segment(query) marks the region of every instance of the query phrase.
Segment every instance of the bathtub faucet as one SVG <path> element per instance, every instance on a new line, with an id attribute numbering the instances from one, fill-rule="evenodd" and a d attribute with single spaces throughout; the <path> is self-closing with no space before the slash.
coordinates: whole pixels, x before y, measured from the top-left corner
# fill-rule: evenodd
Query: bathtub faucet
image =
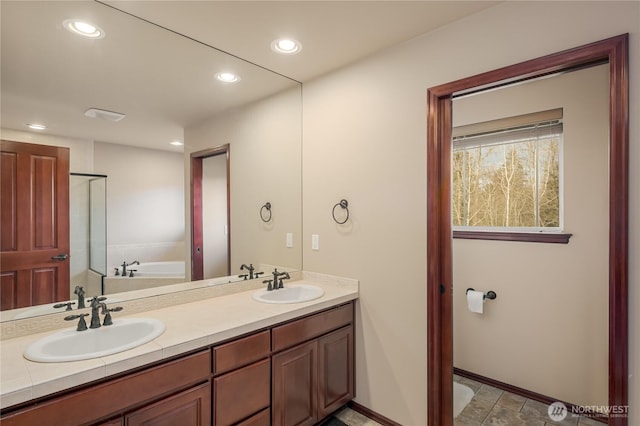
<path id="1" fill-rule="evenodd" d="M 127 267 L 136 264 L 134 265 L 139 265 L 140 263 L 140 262 L 136 260 L 128 264 L 126 261 L 123 261 L 122 265 L 122 276 L 125 277 L 126 277 L 127 269 Z"/>

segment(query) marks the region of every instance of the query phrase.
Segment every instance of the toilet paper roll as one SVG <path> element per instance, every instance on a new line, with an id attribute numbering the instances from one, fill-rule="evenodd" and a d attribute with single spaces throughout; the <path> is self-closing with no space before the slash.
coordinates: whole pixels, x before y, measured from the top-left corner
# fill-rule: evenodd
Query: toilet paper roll
<path id="1" fill-rule="evenodd" d="M 470 290 L 466 293 L 468 308 L 471 312 L 482 314 L 483 312 L 484 297 L 484 293 L 480 291 Z"/>

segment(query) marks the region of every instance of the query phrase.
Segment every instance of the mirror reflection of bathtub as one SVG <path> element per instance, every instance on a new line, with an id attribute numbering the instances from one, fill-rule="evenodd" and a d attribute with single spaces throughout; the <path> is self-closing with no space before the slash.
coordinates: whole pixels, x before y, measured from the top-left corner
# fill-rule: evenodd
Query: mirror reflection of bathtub
<path id="1" fill-rule="evenodd" d="M 185 273 L 185 261 L 166 261 L 162 262 L 143 262 L 138 265 L 131 265 L 130 269 L 134 270 L 134 277 L 115 275 L 115 266 L 109 275 L 104 277 L 103 286 L 104 294 L 111 294 L 134 290 L 139 290 L 158 287 L 186 282 Z M 239 280 L 238 275 L 230 275 L 207 280 L 207 285 L 212 285 L 223 284 Z"/>
<path id="2" fill-rule="evenodd" d="M 118 268 L 121 274 L 121 268 L 113 267 L 109 275 L 103 278 L 103 294 L 112 294 L 127 291 L 144 289 L 185 282 L 185 261 L 165 261 L 163 262 L 143 262 L 138 265 L 131 265 L 127 271 L 133 271 L 133 277 L 130 277 L 128 272 L 126 277 L 119 275 L 115 276 L 115 270 Z"/>

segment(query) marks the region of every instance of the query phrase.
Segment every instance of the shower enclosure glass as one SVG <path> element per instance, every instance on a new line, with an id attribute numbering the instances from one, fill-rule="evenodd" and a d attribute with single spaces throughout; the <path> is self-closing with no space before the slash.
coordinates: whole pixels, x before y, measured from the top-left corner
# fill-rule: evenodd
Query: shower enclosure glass
<path id="1" fill-rule="evenodd" d="M 101 175 L 78 173 L 70 173 L 70 212 L 71 218 L 70 240 L 71 248 L 70 281 L 71 295 L 76 286 L 83 286 L 88 295 L 102 294 L 102 277 L 106 275 L 106 184 L 107 176 Z"/>

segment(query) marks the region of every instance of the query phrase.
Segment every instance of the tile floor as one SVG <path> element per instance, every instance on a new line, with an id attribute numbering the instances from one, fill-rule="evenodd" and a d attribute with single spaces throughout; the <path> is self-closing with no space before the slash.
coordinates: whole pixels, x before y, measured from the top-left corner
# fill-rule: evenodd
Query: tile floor
<path id="1" fill-rule="evenodd" d="M 336 413 L 335 416 L 344 423 L 349 426 L 381 426 L 380 424 L 357 412 L 347 407 L 345 407 Z"/>
<path id="2" fill-rule="evenodd" d="M 562 422 L 555 422 L 550 419 L 547 413 L 548 405 L 472 380 L 454 375 L 454 380 L 472 389 L 476 393 L 471 401 L 454 421 L 454 426 L 520 426 L 546 426 L 559 425 L 602 426 L 605 424 L 588 418 L 580 417 L 573 417 L 570 413 Z"/>

